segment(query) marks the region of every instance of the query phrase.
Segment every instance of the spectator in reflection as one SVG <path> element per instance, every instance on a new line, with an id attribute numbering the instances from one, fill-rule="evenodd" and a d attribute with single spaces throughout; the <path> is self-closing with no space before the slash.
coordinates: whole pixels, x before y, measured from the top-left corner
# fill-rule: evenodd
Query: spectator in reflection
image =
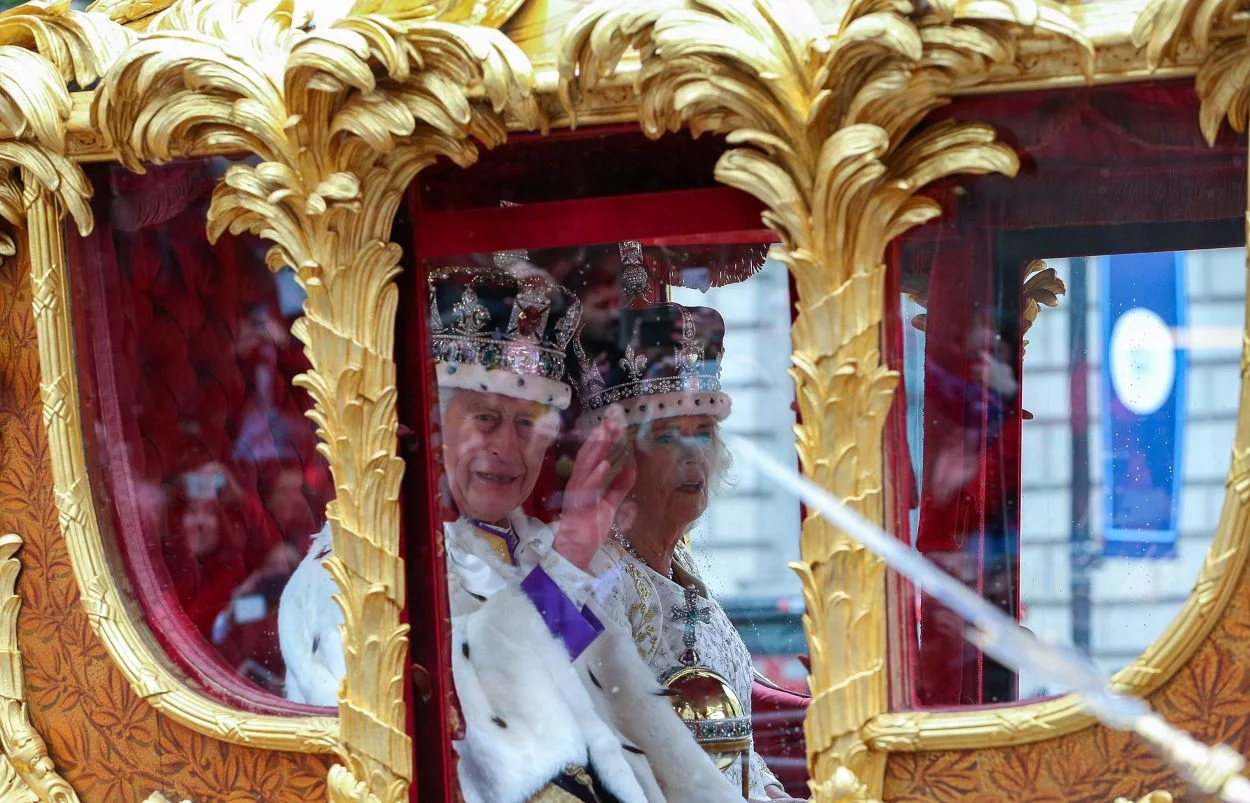
<path id="1" fill-rule="evenodd" d="M 583 338 L 575 349 L 580 369 L 580 429 L 594 427 L 618 404 L 629 427 L 625 465 L 633 465 L 638 479 L 611 527 L 612 541 L 604 547 L 605 563 L 621 562 L 627 580 L 616 585 L 608 606 L 610 614 L 630 627 L 638 650 L 662 684 L 689 667 L 710 670 L 733 691 L 742 708 L 739 726 L 749 739 L 754 672 L 751 655 L 723 609 L 711 596 L 694 567 L 686 533 L 708 507 L 710 493 L 727 471 L 731 457 L 720 439 L 720 423 L 730 412 L 731 400 L 719 387 L 725 325 L 716 310 L 663 303 L 625 314 L 621 328 L 630 338 L 592 356 Z M 720 763 L 727 780 L 751 800 L 791 799 L 761 757 L 749 748 L 736 759 Z"/>
<path id="2" fill-rule="evenodd" d="M 184 609 L 198 630 L 210 638 L 218 618 L 229 606 L 238 586 L 265 558 L 278 539 L 271 525 L 223 464 L 209 460 L 181 475 L 167 511 L 169 536 L 163 542 L 165 558 Z"/>
<path id="3" fill-rule="evenodd" d="M 464 719 L 464 738 L 456 742 L 461 790 L 468 803 L 521 803 L 534 800 L 717 802 L 735 800 L 733 793 L 676 715 L 635 651 L 628 631 L 606 627 L 595 590 L 616 576 L 592 562 L 599 556 L 616 509 L 633 480 L 631 470 L 613 472 L 608 454 L 624 433 L 619 417 L 605 416 L 576 457 L 565 507 L 555 528 L 522 513 L 558 429 L 559 410 L 568 406 L 572 392 L 564 380 L 564 353 L 580 318 L 578 302 L 527 264 L 511 264 L 507 270 L 443 269 L 430 276 L 430 317 L 438 381 L 447 522 L 444 531 L 452 625 L 452 668 Z M 330 530 L 323 529 L 283 593 L 279 627 L 288 673 L 288 697 L 322 705 L 334 704 L 344 671 L 337 625 L 343 620 L 330 598 L 336 589 L 322 565 L 331 553 Z"/>
<path id="4" fill-rule="evenodd" d="M 1003 485 L 1004 426 L 1014 417 L 1021 388 L 1014 348 L 993 327 L 978 319 L 961 330 L 961 338 L 928 338 L 926 349 L 925 384 L 925 426 L 923 492 L 917 538 L 917 549 L 994 604 L 1009 610 L 1015 601 L 1015 551 L 1008 548 L 1016 539 Z M 963 619 L 934 599 L 924 596 L 920 610 L 917 697 L 925 705 L 978 704 L 1015 696 L 1014 680 L 965 640 Z"/>

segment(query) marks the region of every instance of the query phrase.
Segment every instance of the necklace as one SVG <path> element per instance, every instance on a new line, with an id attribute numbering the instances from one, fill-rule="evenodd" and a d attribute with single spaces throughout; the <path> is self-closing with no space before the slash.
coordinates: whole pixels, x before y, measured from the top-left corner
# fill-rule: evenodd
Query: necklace
<path id="1" fill-rule="evenodd" d="M 611 537 L 630 555 L 637 560 L 645 565 L 648 565 L 644 559 L 638 553 L 623 531 L 613 524 L 610 530 Z M 668 569 L 667 576 L 670 581 L 674 580 L 674 571 L 671 561 Z"/>

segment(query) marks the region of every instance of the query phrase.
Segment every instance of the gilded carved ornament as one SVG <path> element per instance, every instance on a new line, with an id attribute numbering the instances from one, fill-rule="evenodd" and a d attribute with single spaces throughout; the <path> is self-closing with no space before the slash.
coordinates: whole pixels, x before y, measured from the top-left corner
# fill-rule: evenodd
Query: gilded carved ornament
<path id="1" fill-rule="evenodd" d="M 404 692 L 408 627 L 400 622 L 405 590 L 399 526 L 402 461 L 397 455 L 396 372 L 393 350 L 400 247 L 389 241 L 391 225 L 406 188 L 419 170 L 443 156 L 464 167 L 505 138 L 504 113 L 534 128 L 542 123 L 533 99 L 531 66 L 515 45 L 494 29 L 444 22 L 437 6 L 365 0 L 340 19 L 322 19 L 310 30 L 293 24 L 294 4 L 286 0 L 211 0 L 192 3 L 184 0 L 155 16 L 143 37 L 121 57 L 97 93 L 92 114 L 128 167 L 139 171 L 143 160 L 163 162 L 182 154 L 223 148 L 255 154 L 259 164 L 232 166 L 215 191 L 209 213 L 209 236 L 248 231 L 274 242 L 267 261 L 275 269 L 290 265 L 309 296 L 295 331 L 313 368 L 297 380 L 314 399 L 313 420 L 333 474 L 337 495 L 326 511 L 333 531 L 334 557 L 325 564 L 339 585 L 347 675 L 340 691 L 338 751 L 344 762 L 329 772 L 331 800 L 405 801 L 412 776 L 412 745 L 405 731 Z"/>
<path id="2" fill-rule="evenodd" d="M 115 55 L 128 44 L 131 35 L 103 16 L 71 10 L 68 0 L 48 2 L 36 1 L 0 13 L 0 259 L 15 254 L 14 230 L 24 227 L 27 206 L 38 192 L 53 197 L 62 212 L 69 212 L 84 235 L 91 230 L 92 218 L 88 202 L 92 190 L 81 168 L 66 156 L 66 127 L 73 109 L 68 84 L 90 85 L 105 71 Z"/>
<path id="3" fill-rule="evenodd" d="M 331 717 L 290 717 L 256 714 L 219 703 L 189 686 L 183 675 L 174 669 L 148 629 L 100 530 L 88 477 L 73 344 L 61 211 L 67 208 L 84 234 L 91 230 L 90 185 L 78 164 L 60 155 L 64 116 L 70 112 L 66 84 L 92 85 L 137 37 L 100 13 L 70 11 L 67 2 L 46 6 L 26 5 L 0 15 L 0 42 L 0 54 L 35 45 L 58 65 L 54 70 L 33 61 L 15 62 L 28 70 L 19 77 L 6 70 L 0 71 L 0 115 L 33 106 L 42 116 L 31 126 L 18 119 L 11 126 L 0 116 L 0 126 L 23 134 L 16 154 L 23 159 L 21 171 L 0 173 L 0 219 L 18 213 L 27 227 L 34 315 L 39 338 L 41 390 L 59 520 L 85 610 L 92 627 L 138 696 L 179 723 L 224 741 L 264 748 L 321 752 L 334 750 L 339 724 Z M 53 98 L 37 105 L 44 85 Z M 0 138 L 0 168 L 4 163 L 5 141 Z M 4 198 L 14 200 L 6 216 Z"/>
<path id="4" fill-rule="evenodd" d="M 83 86 L 94 81 L 129 38 L 103 17 L 71 10 L 68 2 L 30 4 L 0 13 L 0 260 L 16 253 L 15 230 L 26 226 L 28 208 L 35 205 L 54 210 L 57 219 L 68 210 L 83 234 L 89 232 L 93 221 L 87 202 L 91 189 L 80 167 L 65 156 L 65 129 L 72 106 L 67 86 L 72 80 Z M 42 738 L 29 722 L 17 628 L 21 602 L 15 584 L 21 565 L 16 554 L 23 542 L 19 535 L 0 535 L 0 798 L 5 800 L 77 803 L 77 795 L 55 769 Z"/>
<path id="5" fill-rule="evenodd" d="M 796 427 L 796 446 L 804 472 L 872 520 L 883 521 L 882 431 L 898 375 L 882 364 L 879 341 L 884 304 L 884 248 L 894 237 L 939 215 L 940 208 L 920 191 L 937 179 L 958 174 L 1015 173 L 1018 160 L 987 126 L 946 122 L 916 130 L 923 118 L 957 91 L 973 86 L 991 70 L 1014 66 L 1018 32 L 1032 28 L 1071 42 L 1087 70 L 1093 51 L 1063 7 L 1053 3 L 932 3 L 922 12 L 910 4 L 864 0 L 851 3 L 833 35 L 825 35 L 807 3 L 776 0 L 740 3 L 723 0 L 654 0 L 624 7 L 610 2 L 591 6 L 569 24 L 561 51 L 562 93 L 574 119 L 581 100 L 612 73 L 628 48 L 637 48 L 642 64 L 637 76 L 641 124 L 649 137 L 680 129 L 724 134 L 732 147 L 716 164 L 716 179 L 758 197 L 767 208 L 763 219 L 782 239 L 773 256 L 787 264 L 797 284 L 797 314 L 792 331 L 793 368 L 802 425 Z M 792 565 L 803 581 L 813 697 L 805 723 L 813 799 L 827 801 L 877 798 L 882 789 L 885 753 L 865 742 L 864 726 L 886 711 L 886 589 L 883 563 L 825 521 L 812 516 L 803 524 L 800 561 Z"/>
<path id="6" fill-rule="evenodd" d="M 17 622 L 21 606 L 21 598 L 16 592 L 16 581 L 22 565 L 16 555 L 22 544 L 21 536 L 9 533 L 0 536 L 0 748 L 0 799 L 7 801 L 46 801 L 50 803 L 78 803 L 78 797 L 70 786 L 57 772 L 48 754 L 46 744 L 30 723 L 24 690 Z"/>

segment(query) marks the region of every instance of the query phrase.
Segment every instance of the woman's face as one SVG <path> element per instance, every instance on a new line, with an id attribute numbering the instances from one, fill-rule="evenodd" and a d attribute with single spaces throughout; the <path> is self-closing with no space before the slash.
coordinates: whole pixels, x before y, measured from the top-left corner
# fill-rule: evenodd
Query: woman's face
<path id="1" fill-rule="evenodd" d="M 663 419 L 639 426 L 634 439 L 634 455 L 637 472 L 633 495 L 637 510 L 635 530 L 644 534 L 648 531 L 684 527 L 699 518 L 707 507 L 713 463 L 717 447 L 716 422 L 708 415 L 691 415 Z"/>

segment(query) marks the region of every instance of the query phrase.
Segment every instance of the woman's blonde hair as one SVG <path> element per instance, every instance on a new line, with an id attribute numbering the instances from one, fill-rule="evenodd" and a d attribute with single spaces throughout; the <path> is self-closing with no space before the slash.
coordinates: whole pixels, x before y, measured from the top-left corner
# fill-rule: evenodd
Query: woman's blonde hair
<path id="1" fill-rule="evenodd" d="M 710 449 L 709 490 L 715 494 L 734 486 L 734 479 L 732 473 L 733 456 L 721 435 L 721 422 L 710 416 L 706 416 L 712 420 L 712 428 Z M 627 432 L 631 446 L 636 447 L 639 437 L 645 435 L 653 424 L 666 419 L 649 419 L 638 424 L 631 425 Z"/>

